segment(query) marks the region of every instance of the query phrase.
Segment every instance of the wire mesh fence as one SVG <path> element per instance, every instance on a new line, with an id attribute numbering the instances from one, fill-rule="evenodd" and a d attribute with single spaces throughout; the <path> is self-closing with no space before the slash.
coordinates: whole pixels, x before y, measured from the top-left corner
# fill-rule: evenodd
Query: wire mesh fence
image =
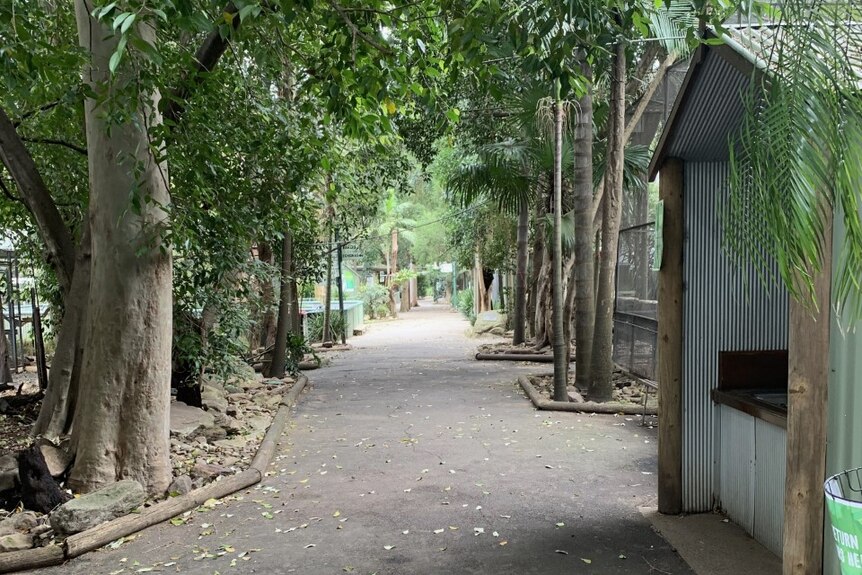
<path id="1" fill-rule="evenodd" d="M 625 369 L 643 378 L 656 380 L 657 294 L 657 272 L 653 271 L 652 266 L 655 256 L 655 224 L 650 223 L 629 227 L 620 231 L 616 279 L 616 296 L 614 314 L 614 361 Z"/>

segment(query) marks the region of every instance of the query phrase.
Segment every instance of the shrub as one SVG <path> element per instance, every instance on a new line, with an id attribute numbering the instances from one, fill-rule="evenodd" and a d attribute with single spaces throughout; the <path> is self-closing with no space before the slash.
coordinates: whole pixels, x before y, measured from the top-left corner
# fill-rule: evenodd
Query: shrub
<path id="1" fill-rule="evenodd" d="M 308 337 L 310 342 L 320 342 L 323 338 L 324 314 L 321 310 L 321 312 L 310 314 L 306 316 L 308 324 Z M 333 341 L 340 340 L 341 335 L 345 327 L 345 321 L 340 312 L 332 311 L 330 314 L 330 325 L 331 337 Z"/>
<path id="2" fill-rule="evenodd" d="M 377 319 L 385 317 L 389 314 L 389 299 L 388 290 L 383 286 L 376 283 L 363 285 L 359 289 L 363 302 L 365 311 L 369 319 Z"/>
<path id="3" fill-rule="evenodd" d="M 457 293 L 457 301 L 456 305 L 459 311 L 470 321 L 471 325 L 475 323 L 476 319 L 474 311 L 474 298 L 472 290 L 464 290 Z"/>

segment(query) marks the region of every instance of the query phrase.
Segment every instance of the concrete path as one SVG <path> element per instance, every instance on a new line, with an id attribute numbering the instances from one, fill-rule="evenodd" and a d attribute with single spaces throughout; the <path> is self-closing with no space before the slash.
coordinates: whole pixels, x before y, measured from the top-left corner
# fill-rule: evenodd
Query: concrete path
<path id="1" fill-rule="evenodd" d="M 308 373 L 314 388 L 303 398 L 269 476 L 259 487 L 243 492 L 208 511 L 191 513 L 185 524 L 153 527 L 115 549 L 96 552 L 44 573 L 83 574 L 135 573 L 142 569 L 180 573 L 419 574 L 689 574 L 693 572 L 650 527 L 637 508 L 655 500 L 655 431 L 638 426 L 637 418 L 536 412 L 514 383 L 517 373 L 545 371 L 549 368 L 472 360 L 477 341 L 464 337 L 469 324 L 445 307 L 425 303 L 398 321 L 373 324 L 368 334 L 353 340 L 355 349 L 335 357 L 331 367 Z"/>

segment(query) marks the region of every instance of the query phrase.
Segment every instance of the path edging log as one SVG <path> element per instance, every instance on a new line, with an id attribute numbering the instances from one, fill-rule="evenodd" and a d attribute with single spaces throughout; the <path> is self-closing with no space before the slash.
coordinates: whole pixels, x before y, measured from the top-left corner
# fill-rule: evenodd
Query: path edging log
<path id="1" fill-rule="evenodd" d="M 242 472 L 211 483 L 181 496 L 169 498 L 141 511 L 99 525 L 68 537 L 62 544 L 0 554 L 0 573 L 5 573 L 57 565 L 88 552 L 102 547 L 111 542 L 172 518 L 180 514 L 198 507 L 208 500 L 221 498 L 256 484 L 262 480 L 273 457 L 280 437 L 290 414 L 290 410 L 298 401 L 299 396 L 308 385 L 308 378 L 301 374 L 294 385 L 282 400 L 249 468 Z"/>
<path id="2" fill-rule="evenodd" d="M 475 353 L 475 360 L 522 361 L 546 363 L 553 363 L 553 355 L 535 354 L 495 353 Z"/>
<path id="3" fill-rule="evenodd" d="M 555 401 L 543 399 L 526 376 L 519 376 L 517 380 L 535 407 L 540 410 L 563 411 L 571 412 L 609 414 L 640 415 L 644 413 L 644 408 L 638 405 L 609 402 L 604 403 L 590 402 L 579 403 Z M 656 415 L 656 408 L 646 408 L 646 415 Z"/>

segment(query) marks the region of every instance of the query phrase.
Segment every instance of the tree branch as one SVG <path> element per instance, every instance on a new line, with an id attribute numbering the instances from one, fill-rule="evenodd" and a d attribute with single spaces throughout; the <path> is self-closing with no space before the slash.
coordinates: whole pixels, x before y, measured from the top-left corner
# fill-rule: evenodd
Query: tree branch
<path id="1" fill-rule="evenodd" d="M 60 140 L 47 138 L 32 138 L 22 137 L 21 140 L 25 142 L 63 146 L 85 156 L 89 155 L 87 149 L 78 145 Z"/>
<path id="2" fill-rule="evenodd" d="M 392 53 L 388 47 L 384 46 L 360 30 L 350 18 L 343 8 L 337 4 L 332 0 L 328 0 L 328 3 L 332 9 L 336 11 L 351 31 L 380 52 L 386 55 L 391 55 Z"/>
<path id="3" fill-rule="evenodd" d="M 2 191 L 4 195 L 8 197 L 11 201 L 24 203 L 21 198 L 17 197 L 13 194 L 11 192 L 6 185 L 2 178 L 0 178 L 0 191 Z"/>
<path id="4" fill-rule="evenodd" d="M 173 90 L 166 100 L 166 104 L 163 108 L 164 119 L 172 131 L 177 124 L 184 111 L 192 88 L 203 81 L 203 74 L 213 70 L 229 46 L 229 39 L 221 36 L 217 28 L 210 33 L 195 54 L 195 62 L 193 68 L 181 81 L 179 87 Z M 231 26 L 235 30 L 239 29 L 241 19 L 237 17 L 238 8 L 230 1 L 223 10 L 222 14 L 232 14 Z"/>
<path id="5" fill-rule="evenodd" d="M 18 188 L 23 202 L 34 218 L 37 229 L 45 244 L 49 254 L 49 259 L 55 270 L 62 292 L 68 293 L 75 264 L 75 246 L 71 233 L 64 223 L 57 207 L 37 169 L 34 161 L 18 135 L 12 122 L 2 107 L 0 107 L 0 159 L 10 173 Z"/>
<path id="6" fill-rule="evenodd" d="M 25 113 L 13 124 L 15 128 L 19 127 L 23 121 L 31 117 L 40 112 L 47 111 L 59 105 L 63 100 L 57 100 L 52 102 L 45 104 L 34 110 L 29 111 Z"/>

